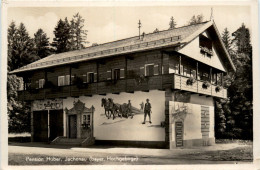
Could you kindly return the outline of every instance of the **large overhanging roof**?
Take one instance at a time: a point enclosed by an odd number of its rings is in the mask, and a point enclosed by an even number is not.
[[[214,25],[212,21],[204,22],[199,24],[191,25],[163,31],[141,35],[141,37],[137,36],[125,39],[107,43],[96,46],[85,48],[87,49],[78,50],[56,54],[54,54],[39,60],[10,72],[12,74],[29,71],[51,67],[61,65],[79,62],[101,58],[122,54],[132,53],[135,52],[153,49],[167,47],[172,46],[178,44],[186,43],[192,40],[194,36],[208,28],[210,26]]]

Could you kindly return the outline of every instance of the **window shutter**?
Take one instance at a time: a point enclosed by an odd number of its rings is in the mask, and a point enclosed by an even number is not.
[[[94,82],[97,82],[97,73],[94,73]]]
[[[159,75],[159,65],[157,64],[158,65],[154,65],[154,75]]]
[[[124,68],[122,69],[120,69],[120,78],[125,78],[125,72]]]
[[[140,75],[145,75],[145,72],[144,67],[140,67]]]
[[[65,78],[65,85],[70,85],[70,75],[66,75]]]
[[[83,74],[83,83],[87,83],[88,82],[88,78],[86,74]]]
[[[111,74],[111,70],[108,70],[107,73],[107,80],[111,80],[111,76],[112,78]]]
[[[163,75],[164,73],[164,66],[162,66],[162,70],[161,71]]]

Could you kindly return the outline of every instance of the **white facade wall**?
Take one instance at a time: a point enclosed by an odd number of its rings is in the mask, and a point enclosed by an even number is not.
[[[165,141],[165,128],[161,126],[161,122],[165,121],[165,91],[152,90],[149,92],[142,92],[140,91],[132,93],[109,94],[105,96],[98,95],[94,95],[91,97],[81,96],[78,98],[69,98],[63,99],[63,107],[70,109],[73,107],[73,102],[79,100],[84,103],[87,108],[89,108],[93,105],[95,109],[94,116],[94,136],[96,140],[117,140],[140,141]],[[147,98],[149,99],[151,104],[152,108],[151,118],[152,124],[149,123],[149,116],[146,117],[146,124],[141,124],[144,120],[144,113],[135,114],[132,120],[129,116],[129,119],[116,117],[114,120],[112,118],[108,119],[104,114],[104,109],[101,105],[101,98],[112,98],[114,102],[119,104],[128,103],[128,100],[131,100],[132,106],[139,109],[142,102],[145,104]]]
[[[174,101],[170,101],[170,118],[172,123],[171,126],[172,135],[171,136],[171,141],[175,142],[175,122],[178,121],[182,121],[183,123],[183,140],[185,140],[202,139],[201,124],[201,106],[205,106],[209,107],[209,119],[210,123],[209,132],[209,138],[215,138],[214,129],[215,124],[214,119],[214,101],[212,97],[208,97],[196,95],[191,95],[189,103],[185,103]],[[186,106],[187,108],[186,116],[174,116],[172,115],[177,113],[178,108],[183,107],[181,106]]]

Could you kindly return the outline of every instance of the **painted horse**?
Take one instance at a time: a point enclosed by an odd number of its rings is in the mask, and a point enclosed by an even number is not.
[[[112,113],[113,117],[114,120],[116,116],[116,115],[120,117],[122,117],[122,116],[119,110],[120,108],[120,104],[118,104],[114,103],[112,98],[108,98],[108,101],[109,105],[108,103],[109,109],[110,113],[111,111],[110,117]]]
[[[102,98],[101,101],[101,107],[104,107],[106,117],[109,119],[111,114],[109,116],[109,110],[111,113],[108,100],[106,98]]]

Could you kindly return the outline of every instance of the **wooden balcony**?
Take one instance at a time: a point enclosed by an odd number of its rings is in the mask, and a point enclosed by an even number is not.
[[[180,76],[182,75],[176,75],[175,73],[174,78],[174,89],[178,89],[190,92],[192,92],[209,96],[211,96],[223,98],[227,98],[227,90],[223,88],[223,87],[218,90],[215,88],[218,86],[210,84],[210,86],[206,88],[203,88],[203,81],[197,80],[191,85],[188,85],[187,83],[188,77]]]
[[[89,96],[97,94],[101,94],[104,95],[108,93],[113,93],[118,94],[121,92],[129,92],[131,93],[137,91],[144,91],[148,92],[150,90],[156,90],[154,89],[163,90],[169,88],[174,89],[181,90],[193,93],[197,93],[202,95],[218,97],[223,98],[227,98],[227,90],[222,88],[216,90],[216,85],[211,85],[207,88],[202,87],[203,82],[198,80],[191,85],[187,85],[188,78],[180,75],[172,74],[165,75],[159,75],[148,77],[146,77],[138,82],[138,79],[122,79],[115,81],[106,81],[94,83],[79,85],[64,86],[52,88],[44,89],[39,89],[32,91],[19,91],[18,94],[19,100],[40,100],[44,99],[72,97],[85,96]]]

